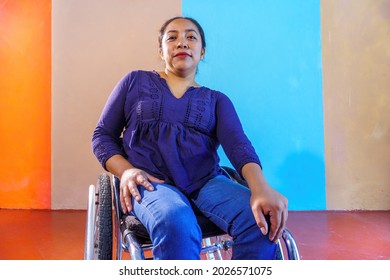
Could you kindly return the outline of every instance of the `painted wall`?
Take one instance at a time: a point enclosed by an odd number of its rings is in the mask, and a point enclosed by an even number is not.
[[[91,146],[92,133],[104,105],[111,91],[120,78],[130,70],[139,69],[155,69],[161,67],[161,63],[158,53],[158,31],[162,22],[167,18],[181,14],[181,2],[177,0],[162,1],[156,0],[122,0],[114,2],[110,0],[69,0],[65,1],[53,0],[53,83],[52,90],[53,94],[52,171],[52,207],[56,209],[71,208],[85,208],[87,204],[88,185],[96,183],[98,174],[103,171],[92,153]]]
[[[1,149],[0,170],[0,208],[51,208],[50,190],[51,186],[51,109],[51,4],[51,0],[41,1],[0,1],[0,145]]]
[[[206,60],[199,67],[198,82],[222,91],[231,97],[242,120],[245,129],[261,158],[266,175],[272,185],[288,197],[291,210],[340,209],[390,209],[389,92],[389,36],[390,8],[389,1],[297,1],[147,0],[96,1],[92,0],[43,1],[29,5],[24,0],[5,1],[0,8],[0,90],[1,97],[0,124],[0,146],[4,149],[0,169],[0,208],[25,208],[82,209],[86,207],[88,185],[96,182],[97,176],[102,170],[92,153],[90,145],[92,132],[104,104],[115,83],[128,71],[135,69],[161,69],[157,48],[158,29],[165,19],[181,14],[196,17],[205,28],[207,44]],[[222,163],[229,163],[221,150]],[[52,35],[50,32],[50,8]]]
[[[390,52],[390,1],[381,0],[375,1],[322,1],[321,7],[323,22],[322,30],[323,46],[323,87],[324,95],[326,158],[327,174],[327,209],[390,209]]]
[[[248,0],[238,1],[199,1],[183,0],[183,14],[199,19],[205,29],[208,47],[205,62],[199,67],[199,79],[202,83],[225,92],[233,100],[246,132],[262,161],[265,174],[272,186],[277,189],[289,198],[289,207],[296,210],[307,209],[325,209],[325,173],[322,90],[320,14],[319,1],[306,1],[297,6],[297,1],[252,1]],[[222,151],[223,162],[229,164]]]

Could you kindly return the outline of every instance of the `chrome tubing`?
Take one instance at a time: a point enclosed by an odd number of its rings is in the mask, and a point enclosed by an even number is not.
[[[146,259],[144,257],[143,249],[140,244],[133,236],[128,230],[125,230],[123,234],[124,238],[124,242],[127,248],[129,253],[132,260],[142,260]]]
[[[119,186],[115,176],[113,174],[112,179],[112,185],[114,196],[114,208],[115,212],[114,227],[114,232],[116,239],[116,259],[118,260],[122,260],[122,250],[123,246],[122,241],[123,239],[121,229],[121,214],[119,202],[120,201],[119,194]]]
[[[285,228],[283,232],[282,237],[285,243],[288,255],[289,260],[300,260],[300,258],[297,246],[294,238],[289,230]]]
[[[279,248],[282,259],[283,261],[285,259],[282,245],[280,239],[278,239],[277,244],[277,245]]]
[[[95,186],[90,184],[89,189],[88,201],[87,216],[87,224],[85,236],[84,258],[86,260],[93,260],[94,258],[94,247],[95,239],[94,241],[95,223],[96,213],[95,209],[96,203],[96,197]]]

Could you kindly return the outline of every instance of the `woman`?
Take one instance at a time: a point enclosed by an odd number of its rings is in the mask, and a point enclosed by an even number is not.
[[[234,108],[227,96],[220,92],[198,85],[195,80],[198,65],[205,55],[206,47],[204,32],[198,22],[191,18],[176,17],[169,20],[161,27],[159,39],[161,59],[165,62],[165,71],[134,71],[127,74],[115,87],[108,100],[93,135],[93,151],[103,167],[121,180],[120,198],[123,211],[137,216],[147,229],[153,242],[155,259],[199,259],[201,247],[201,231],[196,221],[194,210],[199,211],[234,238],[233,259],[274,259],[277,243],[287,219],[287,199],[269,186],[262,172],[259,159],[244,132]],[[221,143],[232,164],[248,183],[249,189],[238,184],[227,178],[219,165],[217,150]],[[123,144],[120,139],[123,131]]]

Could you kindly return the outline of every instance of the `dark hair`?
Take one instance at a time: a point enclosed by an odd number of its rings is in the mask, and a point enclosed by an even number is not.
[[[159,43],[159,47],[161,50],[162,46],[162,39],[166,30],[167,26],[173,21],[179,19],[183,19],[191,21],[197,28],[199,31],[201,37],[202,47],[203,48],[207,47],[206,46],[206,44],[204,32],[202,27],[201,26],[195,19],[188,17],[176,16],[178,17],[174,17],[166,21],[161,27],[159,33],[159,39],[158,37]]]

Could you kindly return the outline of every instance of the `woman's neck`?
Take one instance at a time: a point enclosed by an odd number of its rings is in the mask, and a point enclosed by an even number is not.
[[[195,79],[195,74],[184,76],[180,76],[166,69],[165,70],[165,71],[158,72],[161,77],[165,79],[173,95],[178,98],[181,98],[188,89],[188,88],[193,87],[199,87],[199,85],[195,82],[194,77]]]
[[[195,81],[195,74],[197,73],[182,74],[184,75],[177,74],[173,72],[168,69],[165,69],[162,73],[163,79],[164,77],[167,81],[168,82],[172,84],[186,86],[190,87],[191,86],[198,86],[196,82]]]

